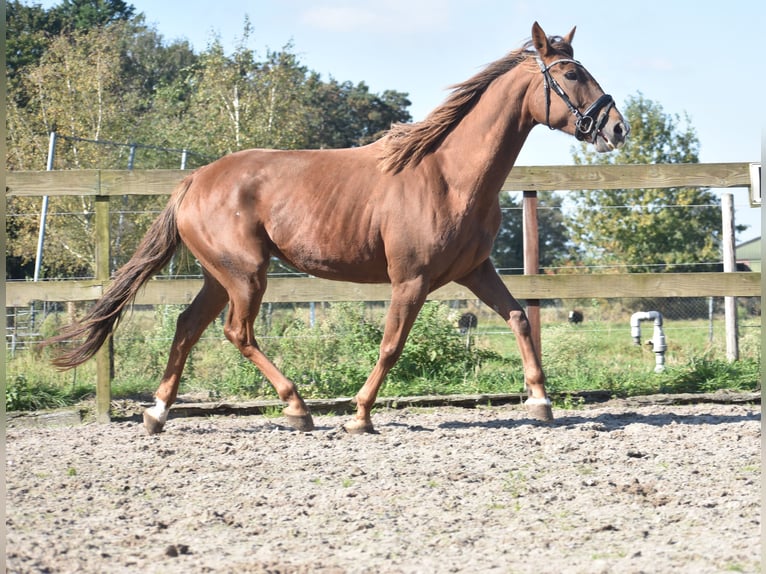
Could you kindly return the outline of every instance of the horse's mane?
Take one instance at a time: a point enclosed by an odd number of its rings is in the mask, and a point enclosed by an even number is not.
[[[530,39],[520,48],[509,53],[504,57],[486,66],[483,70],[464,82],[451,86],[451,92],[445,102],[435,109],[421,122],[408,124],[400,123],[393,124],[383,139],[383,154],[380,160],[380,166],[383,171],[396,173],[408,166],[415,166],[426,156],[436,150],[443,140],[462,119],[469,113],[492,82],[535,54],[532,41]],[[571,58],[573,54],[572,47],[559,36],[555,36],[548,38],[554,48]]]

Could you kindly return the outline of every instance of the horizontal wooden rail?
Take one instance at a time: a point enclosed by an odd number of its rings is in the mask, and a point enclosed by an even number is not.
[[[510,291],[519,299],[558,299],[644,297],[761,296],[761,274],[752,272],[733,273],[667,273],[588,275],[513,275],[502,277]],[[264,302],[297,302],[386,301],[390,299],[390,286],[386,284],[359,284],[312,278],[271,278],[264,298]],[[62,302],[97,300],[110,284],[93,280],[77,281],[6,282],[6,307],[26,307],[34,301]],[[136,299],[136,304],[189,304],[201,287],[202,279],[154,279],[147,283]],[[428,297],[433,300],[469,300],[477,298],[469,290],[452,282],[436,291]]]
[[[515,166],[501,188],[506,191],[566,191],[596,189],[663,188],[690,186],[718,188],[750,187],[750,163],[619,165],[537,166]],[[69,195],[90,196],[157,195],[170,194],[179,181],[192,171],[174,170],[75,170],[69,171],[42,171],[8,172],[6,178],[6,192],[8,196],[56,196]]]
[[[712,163],[710,164],[671,164],[550,166],[514,167],[506,180],[502,189],[506,191],[556,191],[606,189],[625,189],[693,187],[728,188],[750,186],[750,163]]]

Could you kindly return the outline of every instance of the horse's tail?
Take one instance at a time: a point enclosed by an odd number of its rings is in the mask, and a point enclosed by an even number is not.
[[[126,306],[130,304],[143,284],[169,263],[181,241],[176,224],[176,216],[177,210],[193,180],[193,175],[190,175],[177,187],[167,205],[151,226],[131,259],[117,271],[111,285],[104,295],[96,302],[83,319],[67,327],[59,334],[42,342],[42,346],[84,339],[79,345],[64,351],[51,361],[56,367],[65,370],[81,364],[91,358],[105,342],[116,326]]]

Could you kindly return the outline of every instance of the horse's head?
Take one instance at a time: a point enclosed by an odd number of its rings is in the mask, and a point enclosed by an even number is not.
[[[592,143],[599,152],[610,151],[622,145],[630,130],[629,126],[615,106],[613,98],[605,93],[596,81],[580,62],[574,60],[571,44],[576,28],[556,43],[549,38],[536,21],[532,29],[532,44],[536,52],[535,56],[541,73],[540,81],[532,86],[538,92],[531,100],[530,111],[537,122],[573,135],[578,139]]]

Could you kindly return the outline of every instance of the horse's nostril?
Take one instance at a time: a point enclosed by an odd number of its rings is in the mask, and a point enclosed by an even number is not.
[[[613,137],[615,141],[618,145],[625,141],[630,131],[630,126],[623,122],[617,122],[614,127],[613,132]]]

